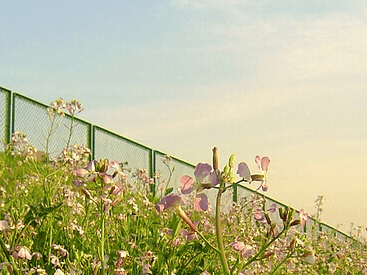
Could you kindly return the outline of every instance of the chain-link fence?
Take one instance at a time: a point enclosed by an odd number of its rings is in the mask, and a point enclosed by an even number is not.
[[[95,159],[101,159],[105,158],[118,161],[122,163],[128,162],[127,163],[126,167],[131,169],[142,168],[152,172],[152,166],[151,168],[152,158],[152,149],[143,145],[121,136],[98,126],[93,126],[93,137],[92,158]]]
[[[51,156],[56,156],[69,144],[85,145],[91,149],[92,160],[105,158],[123,163],[127,162],[126,167],[131,169],[142,168],[147,170],[152,177],[159,175],[156,179],[156,184],[161,184],[161,188],[170,187],[177,193],[180,183],[180,177],[185,174],[194,177],[194,165],[174,157],[167,163],[165,162],[167,154],[153,149],[83,120],[67,114],[63,117],[56,117],[53,127],[58,131],[51,131],[51,121],[47,113],[47,105],[10,90],[0,87],[0,128],[1,150],[5,150],[5,145],[10,142],[11,134],[19,131],[27,134],[28,142],[39,150],[47,150]],[[243,186],[222,194],[223,210],[228,211],[232,204],[242,199],[247,200],[258,194],[260,198],[266,201],[264,210],[268,209],[274,202],[279,208],[287,206],[264,195],[260,195],[250,188]],[[346,234],[323,223],[311,220],[305,228],[299,226],[299,230],[303,230],[310,234],[320,231],[340,237],[350,238]],[[217,189],[205,190],[211,205],[215,205]],[[277,212],[270,215],[272,219],[280,225],[281,221]],[[69,141],[70,127],[72,127],[72,135]],[[298,210],[294,216],[298,217]]]
[[[10,97],[11,95],[11,91],[4,88],[0,87],[0,130],[1,132],[0,137],[1,141],[2,141],[0,145],[1,150],[5,150],[5,145],[10,142],[10,133],[11,129],[10,129],[11,103]]]
[[[47,109],[49,106],[19,94],[13,92],[12,115],[12,133],[19,131],[19,132],[26,133],[29,143],[34,146],[39,150],[48,151],[51,157],[58,154],[67,146],[68,140],[70,145],[74,144],[90,146],[90,134],[91,124],[75,117],[73,118],[67,114],[63,117],[58,116],[55,118],[54,129],[51,133],[51,121],[47,113]],[[72,128],[72,134],[69,141],[69,135],[71,126]],[[47,139],[49,139],[49,143],[47,146]],[[57,132],[57,137],[55,136]]]

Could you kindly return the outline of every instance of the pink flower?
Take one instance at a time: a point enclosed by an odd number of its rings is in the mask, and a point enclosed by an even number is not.
[[[32,258],[32,256],[31,256],[29,248],[22,246],[24,247],[21,247],[17,255],[18,257],[18,258],[31,260]]]
[[[259,170],[260,168],[263,172],[267,172],[268,170],[269,165],[270,163],[270,159],[267,157],[259,158],[261,157],[257,155],[255,158],[255,162],[257,163]]]
[[[197,193],[194,206],[195,210],[200,211],[206,211],[208,208],[208,198],[203,192],[204,189],[209,189],[219,183],[218,177],[220,176],[219,170],[212,170],[211,164],[203,163],[198,163],[195,168],[194,174],[195,176],[195,180],[191,177],[187,175],[182,176],[180,180],[181,185],[180,187],[182,194],[189,194],[195,190]]]
[[[184,210],[181,208],[181,204],[185,204],[186,203],[180,195],[176,195],[172,193],[162,198],[160,202],[155,206],[158,212],[162,212],[172,207],[176,208],[178,212],[178,215],[188,224],[190,228],[193,232],[197,232],[198,228],[197,227],[190,219],[186,214]]]
[[[157,205],[156,203],[156,208],[158,212],[162,212],[166,210],[171,207],[176,207],[186,203],[180,195],[176,195],[172,193],[162,198],[160,202]]]
[[[190,230],[183,229],[182,232],[182,237],[186,238],[189,242],[190,241],[197,237],[196,232],[194,232]],[[197,227],[199,222],[197,221],[199,220],[196,220],[192,223]]]
[[[254,248],[253,247],[249,245],[245,245],[244,243],[240,241],[237,241],[230,244],[236,251],[240,251],[243,258],[247,258],[249,256],[254,252]]]
[[[238,164],[238,167],[237,174],[244,179],[249,182],[251,182],[252,178],[251,180],[251,173],[246,163],[244,162],[242,162]]]
[[[8,221],[4,220],[1,220],[0,223],[0,231],[2,231],[8,228]]]
[[[271,160],[267,157],[259,158],[261,157],[257,155],[255,158],[255,162],[257,163],[258,167],[263,173],[263,178],[261,184],[258,188],[258,189],[262,188],[263,191],[267,191],[268,190],[267,181],[267,172],[269,167],[270,161]]]
[[[277,206],[274,202],[267,211],[270,212],[274,213],[276,211],[277,207]]]
[[[305,226],[306,222],[308,221],[309,217],[308,213],[305,213],[303,209],[301,209],[299,213],[299,218],[301,221],[302,226]]]
[[[203,193],[199,193],[198,195],[197,193],[194,204],[194,209],[197,211],[204,211],[208,210],[209,203],[208,201],[208,197]]]
[[[260,209],[256,209],[254,212],[254,218],[257,222],[258,221],[262,223],[266,223],[266,221],[267,223],[266,218],[262,210]]]

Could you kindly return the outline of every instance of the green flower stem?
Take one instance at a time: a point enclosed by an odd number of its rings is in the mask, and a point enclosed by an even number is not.
[[[50,140],[52,135],[54,124],[56,117],[56,113],[53,109],[53,116],[51,120],[51,126],[50,126],[48,134],[46,140],[46,153],[49,154],[49,148]]]
[[[104,275],[105,273],[105,264],[104,253],[105,235],[105,220],[104,203],[102,197],[104,187],[104,183],[103,179],[100,179],[101,185],[101,191],[100,198],[101,196],[100,204],[101,222],[101,242],[100,246],[101,254],[101,274]]]
[[[295,253],[295,250],[290,253],[288,253],[287,257],[284,258],[274,269],[269,275],[271,275],[276,274],[276,273],[281,266]]]
[[[220,207],[221,205],[221,197],[224,189],[224,185],[223,187],[222,183],[218,191],[216,202],[216,218],[215,222],[216,228],[216,234],[219,251],[219,254],[222,267],[224,274],[229,275],[230,273],[229,267],[227,261],[224,249],[223,239],[222,236],[221,215]]]
[[[285,227],[278,235],[271,240],[268,244],[261,248],[257,254],[255,255],[248,261],[242,266],[240,270],[242,270],[256,260],[259,256],[260,255],[276,240],[284,233],[289,229]]]
[[[105,239],[104,241],[105,229],[105,216],[103,210],[103,203],[101,206],[102,210],[101,217],[101,274],[103,275],[105,274],[105,270],[104,253],[104,245]]]
[[[51,253],[52,242],[53,236],[53,230],[52,217],[51,215],[51,219],[49,219],[48,223],[50,224],[49,231],[50,231],[49,234],[49,240],[48,251],[48,255],[52,254]],[[50,264],[50,262],[51,258],[49,256],[48,258],[48,264]]]
[[[74,125],[73,126],[74,120],[74,114],[72,114],[70,126],[69,130],[69,134],[67,143],[66,147],[69,147],[71,138]]]
[[[21,273],[19,273],[16,265],[12,257],[11,258],[7,249],[3,239],[1,235],[0,237],[0,245],[9,263],[11,263],[11,264],[13,268],[13,272],[15,275],[19,275]]]
[[[210,243],[199,231],[195,232],[203,239],[205,243],[209,246],[216,252],[219,254],[220,254],[219,250]]]

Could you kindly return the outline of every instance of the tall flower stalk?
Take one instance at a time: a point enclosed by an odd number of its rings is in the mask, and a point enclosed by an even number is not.
[[[205,189],[218,188],[215,207],[215,229],[217,248],[209,243],[199,231],[197,227],[193,227],[191,221],[187,216],[182,214],[181,204],[185,204],[184,200],[180,195],[170,194],[162,199],[156,206],[159,213],[173,206],[179,211],[179,215],[193,231],[199,235],[218,255],[220,259],[223,274],[228,275],[233,274],[233,270],[230,270],[225,251],[221,215],[221,202],[223,193],[228,189],[233,187],[244,181],[247,182],[258,181],[262,182],[260,186],[265,191],[267,190],[266,175],[270,161],[267,157],[261,158],[257,155],[255,160],[263,174],[251,175],[250,171],[245,163],[240,163],[237,172],[243,179],[236,183],[233,172],[235,158],[234,154],[230,156],[228,163],[223,169],[223,171],[219,171],[219,163],[218,150],[215,146],[213,149],[213,170],[211,165],[206,163],[198,163],[194,170],[195,179],[187,175],[180,178],[181,185],[180,189],[182,194],[185,195],[192,192],[196,192],[194,204],[195,211],[204,211],[208,210],[208,199],[204,191]]]
[[[69,147],[72,135],[73,130],[76,125],[75,122],[75,115],[79,113],[83,110],[82,104],[78,101],[75,99],[71,101],[66,103],[66,108],[71,116],[70,125],[68,128],[69,130],[69,134],[67,142],[66,147]]]
[[[45,147],[46,154],[47,154],[51,153],[49,151],[51,139],[54,134],[55,134],[56,130],[59,126],[56,122],[57,117],[64,117],[64,113],[62,109],[66,107],[66,105],[63,99],[61,98],[60,98],[50,103],[50,107],[47,108],[47,114],[50,121],[50,126],[47,134],[46,141],[46,149]]]
[[[95,204],[99,212],[100,220],[100,234],[99,255],[101,267],[101,274],[103,275],[106,273],[105,262],[105,258],[106,250],[105,252],[106,234],[105,230],[106,224],[106,218],[111,208],[117,205],[120,201],[122,197],[123,183],[124,174],[119,163],[115,161],[110,162],[106,159],[97,161],[93,161],[84,168],[77,168],[74,172],[78,178],[73,180],[74,185],[81,190],[88,200]],[[108,173],[109,168],[115,169],[112,174]],[[98,268],[94,271],[97,272]]]
[[[216,202],[215,221],[216,235],[219,253],[220,261],[221,261],[222,269],[224,274],[230,274],[230,272],[227,260],[225,253],[223,239],[222,235],[221,214],[221,199],[222,195],[225,190],[225,182],[221,180],[218,171],[219,173],[219,167],[218,169],[219,163],[218,151],[217,147],[213,147],[213,167],[218,180],[220,183],[219,189],[217,195]]]

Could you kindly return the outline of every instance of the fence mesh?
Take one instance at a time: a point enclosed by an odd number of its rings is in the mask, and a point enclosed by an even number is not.
[[[150,161],[151,149],[109,131],[99,127],[93,127],[94,135],[94,145],[95,143],[94,153],[95,159],[102,159],[107,158],[110,160],[115,160],[121,163],[128,162],[126,167],[133,170],[137,168],[141,168],[145,169],[150,170]]]
[[[19,131],[27,134],[28,142],[39,150],[46,151],[47,144],[46,140],[50,132],[51,123],[46,111],[48,106],[15,93],[13,98],[14,104],[13,128],[14,132]],[[71,123],[72,119],[69,115],[64,117],[57,117],[55,121],[55,127],[50,139],[48,151],[51,156],[56,156],[66,147],[69,136]],[[89,127],[88,123],[82,121],[74,118],[72,133],[69,145],[88,145],[89,135],[88,131]]]
[[[172,158],[172,159],[168,164],[171,169],[174,169],[170,180],[167,187],[173,187],[174,192],[177,192],[180,185],[180,178],[184,175],[188,175],[194,178],[194,170],[195,166],[189,163],[183,161],[176,158]],[[168,167],[164,164],[163,160],[166,158],[164,152],[154,151],[154,158],[155,162],[154,165],[156,173],[160,175],[162,180],[169,180],[170,174]],[[161,182],[161,188],[165,188],[165,182]]]
[[[0,146],[1,150],[5,150],[5,145],[7,142],[8,137],[7,137],[9,129],[9,121],[8,123],[9,114],[8,109],[10,97],[10,91],[7,90],[0,87],[0,132],[1,130],[0,137],[1,142]]]

